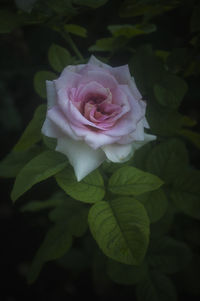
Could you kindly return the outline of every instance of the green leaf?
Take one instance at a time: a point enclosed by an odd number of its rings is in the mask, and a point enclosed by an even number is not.
[[[46,147],[52,150],[55,150],[57,145],[57,139],[55,138],[48,137],[44,135],[42,135],[42,138],[44,143]]]
[[[44,122],[46,114],[46,109],[47,111],[46,105],[40,105],[35,111],[33,118],[28,125],[17,143],[14,148],[14,151],[23,151],[28,149],[33,145],[41,140],[42,136],[41,131],[42,126]]]
[[[145,276],[147,272],[147,266],[145,262],[141,263],[143,264],[139,266],[135,266],[127,265],[117,262],[113,260],[108,260],[107,265],[107,273],[111,279],[113,281],[119,284],[128,285],[132,285],[142,281],[141,280],[145,277]]]
[[[127,38],[131,38],[135,36],[152,33],[152,32],[156,31],[156,26],[153,24],[142,24],[130,25],[127,24],[123,25],[114,25],[108,26],[108,29],[114,37],[124,36]]]
[[[172,301],[176,301],[177,297],[176,290],[170,279],[164,275],[156,271],[152,271],[142,282],[137,285],[136,290],[137,300],[140,301],[167,301],[171,300]]]
[[[57,78],[57,75],[55,73],[48,71],[39,71],[35,74],[34,79],[34,87],[35,91],[39,94],[40,97],[45,98],[46,98],[46,80],[53,80]]]
[[[64,27],[65,30],[69,33],[79,36],[86,38],[87,36],[87,31],[84,27],[74,24],[66,24]]]
[[[22,152],[15,152],[13,151],[6,156],[1,162],[0,160],[0,177],[11,178],[16,176],[22,168],[25,165],[34,157],[38,155],[40,152],[40,148],[35,146],[35,147],[29,149],[29,150]]]
[[[168,107],[172,109],[177,109],[179,106],[182,100],[188,89],[188,87],[185,81],[175,75],[171,74],[172,75],[165,75],[163,79],[159,84],[155,84],[154,88],[154,92],[157,100],[159,104],[163,106]]]
[[[19,173],[16,178],[13,189],[11,193],[11,198],[14,202],[15,201],[35,184],[44,180],[54,175],[66,167],[67,163],[67,160],[65,156],[57,152],[51,151],[46,151],[34,158],[25,165]]]
[[[8,10],[2,10],[4,9],[0,10],[0,34],[4,33],[8,33],[12,32],[12,30],[19,26],[18,18],[17,15],[12,12]]]
[[[184,243],[180,241],[178,241],[170,237],[162,237],[159,239],[154,239],[150,244],[149,250],[148,253],[148,259],[149,263],[152,267],[152,268],[168,274],[175,273],[183,269],[190,263],[192,256],[192,254],[188,246]]]
[[[28,203],[21,207],[20,211],[23,212],[36,212],[42,210],[53,208],[61,205],[66,199],[67,198],[65,194],[63,193],[57,192],[59,193],[55,193],[50,199],[41,201],[32,201]]]
[[[162,189],[159,189],[154,191],[139,195],[137,197],[138,200],[141,201],[146,210],[149,217],[151,223],[154,223],[161,219],[165,213],[167,209],[168,205],[167,197],[166,196]]]
[[[66,224],[68,227],[70,233],[75,236],[79,237],[84,235],[87,229],[88,225],[87,221],[88,213],[88,207],[85,207],[85,204],[70,199],[66,199],[64,203],[63,201],[62,204],[50,212],[49,217],[52,222]]]
[[[112,38],[101,38],[103,39],[98,39],[95,44],[96,45],[90,46],[88,50],[91,52],[96,51],[113,51],[114,47],[113,44],[114,46],[114,40],[116,39]]]
[[[42,244],[38,250],[33,261],[28,274],[28,282],[29,284],[34,282],[38,276],[45,262],[57,259],[61,257],[68,251],[71,246],[72,242],[72,237],[68,229],[65,224],[58,224],[49,230]]]
[[[179,134],[184,137],[191,142],[199,149],[200,149],[200,134],[196,132],[186,129],[182,129],[178,131],[178,135]]]
[[[158,176],[167,183],[171,183],[177,176],[179,176],[188,165],[188,154],[184,144],[182,141],[174,138],[161,143],[153,148],[148,157],[146,166],[148,171]]]
[[[101,201],[93,205],[89,212],[88,222],[92,235],[105,255],[115,260],[125,264],[136,265],[140,265],[145,255],[149,239],[149,220],[145,210],[141,203],[132,198],[125,197],[114,199],[108,202]]]
[[[88,203],[94,203],[103,199],[105,193],[104,186],[103,178],[102,177],[98,170],[96,170],[83,179],[82,181],[78,182],[76,178],[72,169],[66,169],[56,175],[56,180],[59,186],[69,195],[75,199],[81,201]]]
[[[49,49],[48,54],[48,56],[49,62],[52,67],[55,71],[60,72],[68,65],[72,62],[72,59],[70,53],[64,48],[58,45],[54,44],[52,44]]]
[[[109,180],[109,190],[114,193],[116,194],[125,195],[137,195],[145,193],[145,192],[154,190],[160,187],[163,183],[158,177],[149,173],[145,172],[142,171],[134,167],[128,166],[127,167],[123,167],[119,169],[115,172],[113,174]]]
[[[200,184],[199,186],[200,180],[200,171],[198,170],[190,170],[186,172],[182,172],[174,181],[174,186],[171,191],[170,195],[173,201],[177,208],[184,212],[186,214],[194,218],[199,219],[200,219]]]

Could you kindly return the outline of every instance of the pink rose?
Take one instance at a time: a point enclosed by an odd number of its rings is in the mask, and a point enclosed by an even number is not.
[[[66,155],[73,166],[78,182],[95,169],[106,159],[113,162],[125,162],[131,157],[135,150],[156,137],[145,133],[143,128],[148,126],[145,116],[146,104],[143,100],[129,71],[128,65],[117,67],[112,67],[101,62],[92,56],[87,64],[66,67],[57,80],[50,81],[46,81],[47,90],[48,108],[46,118],[42,128],[42,133],[47,136],[57,138],[57,145],[56,150]]]

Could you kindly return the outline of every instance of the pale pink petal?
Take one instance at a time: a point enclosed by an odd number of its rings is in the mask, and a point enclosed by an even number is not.
[[[95,81],[102,85],[105,88],[109,88],[111,91],[111,93],[114,88],[115,90],[118,84],[115,78],[110,74],[109,74],[103,70],[101,71],[91,71],[85,72],[84,76],[82,76],[79,82],[79,84],[86,84],[92,81]]]
[[[131,76],[128,65],[122,65],[124,66],[114,67],[113,67],[111,72],[113,75],[117,80],[120,85],[122,84],[123,85],[128,85],[130,80],[131,80]]]
[[[119,137],[114,137],[106,135],[106,131],[105,134],[103,132],[93,131],[86,127],[84,128],[76,126],[72,124],[71,125],[71,126],[76,135],[82,138],[91,148],[96,149],[100,148],[102,146],[107,144],[111,144],[119,140]]]
[[[70,126],[68,121],[64,115],[60,110],[58,107],[54,106],[53,108],[47,111],[47,118],[53,122],[54,126],[55,128],[55,126],[64,134],[69,136],[73,139],[78,140],[82,139],[80,138],[75,134]],[[46,135],[45,132],[44,134]]]
[[[100,150],[94,150],[88,146],[88,145],[81,141],[75,141],[67,137],[63,138],[58,138],[58,141],[57,145],[56,150],[66,155],[68,158],[70,162],[73,167],[78,181],[80,181],[86,176],[98,167],[105,159],[105,155],[103,151],[99,149]]]
[[[57,80],[54,80],[55,84],[55,85],[57,92],[61,89],[64,89],[76,87],[78,83],[82,76],[77,73],[71,71],[68,67],[64,69],[60,76]]]

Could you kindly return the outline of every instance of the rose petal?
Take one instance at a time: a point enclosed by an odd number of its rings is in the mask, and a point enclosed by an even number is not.
[[[129,160],[133,153],[133,149],[132,144],[122,145],[117,144],[113,144],[111,145],[107,145],[102,147],[102,149],[105,153],[108,159],[113,162],[117,163],[121,163],[126,161]]]
[[[54,125],[54,129],[56,126],[61,133],[69,136],[73,139],[77,140],[81,140],[81,138],[77,136],[76,135],[73,131],[69,124],[69,123],[66,119],[64,115],[60,110],[58,107],[54,106],[53,108],[47,111],[47,119],[49,119],[52,123],[51,124],[47,123],[46,126],[47,127],[49,126],[47,125],[52,125],[53,122]],[[53,129],[52,132],[53,134]],[[51,132],[51,129],[50,130]],[[47,133],[47,130],[46,131]]]
[[[63,136],[63,134],[61,130],[59,130],[59,128],[47,117],[45,120],[41,130],[42,134],[43,134],[48,137],[55,138],[57,138]]]
[[[102,150],[95,150],[95,151],[83,142],[81,141],[75,141],[67,137],[63,138],[58,138],[58,142],[57,145],[56,150],[66,155],[68,158],[70,162],[73,167],[78,181],[80,181],[91,172],[97,168],[105,159],[105,155]]]
[[[92,55],[89,60],[88,63],[93,65],[96,66],[110,70],[111,70],[112,67],[107,64],[104,63],[99,60],[93,55]]]
[[[138,149],[147,143],[153,141],[157,139],[158,138],[154,135],[144,133],[144,140],[142,141],[134,141],[132,144],[134,150],[137,150]]]
[[[86,84],[92,81],[95,81],[102,85],[105,88],[109,88],[111,91],[111,93],[114,88],[115,90],[118,84],[115,78],[110,74],[109,74],[102,69],[101,71],[96,71],[96,70],[85,72],[84,76],[82,76],[79,82],[79,84]]]
[[[139,100],[142,99],[142,96],[137,87],[135,81],[133,77],[131,77],[130,82],[129,80],[128,85],[132,93],[135,98],[135,99]]]
[[[72,69],[73,68],[66,67],[63,71],[58,79],[54,81],[55,83],[56,90],[59,91],[60,89],[64,89],[76,87],[78,83],[78,82],[81,78],[81,75],[80,75],[76,73],[71,71]]]
[[[71,124],[71,127],[74,133],[79,137],[80,137],[85,140],[85,141],[91,148],[96,149],[100,148],[101,146],[113,143],[119,140],[119,137],[115,137],[109,136],[103,133],[96,131],[98,132],[93,131],[86,127],[79,127],[75,125]]]
[[[54,81],[48,81],[47,79],[46,83],[47,97],[47,108],[49,109],[53,107],[56,103],[56,97],[57,99],[56,92]]]

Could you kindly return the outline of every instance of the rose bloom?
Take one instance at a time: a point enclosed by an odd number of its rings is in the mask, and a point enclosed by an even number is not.
[[[57,145],[56,150],[66,155],[74,169],[78,182],[101,164],[105,160],[118,163],[127,161],[133,155],[134,151],[146,143],[156,138],[154,135],[146,134],[143,129],[149,127],[145,117],[146,104],[137,88],[134,80],[129,71],[128,65],[117,67],[112,67],[91,56],[89,63],[72,66],[67,66],[62,72],[58,79],[51,81],[46,81],[48,105],[48,108],[45,121],[42,128],[42,133],[49,137],[57,138]]]

